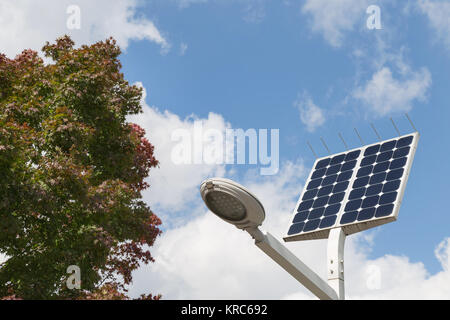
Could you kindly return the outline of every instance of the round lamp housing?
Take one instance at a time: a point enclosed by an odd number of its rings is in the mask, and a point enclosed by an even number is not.
[[[225,221],[232,224],[241,229],[253,228],[261,225],[265,218],[265,212],[263,207],[259,200],[251,193],[242,186],[231,180],[222,178],[213,178],[205,180],[201,185],[200,190],[202,198],[209,210]]]

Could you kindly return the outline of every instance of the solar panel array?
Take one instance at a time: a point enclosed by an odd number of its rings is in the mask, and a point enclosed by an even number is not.
[[[408,135],[356,149],[343,153],[319,159],[315,163],[294,211],[290,226],[284,239],[289,241],[326,238],[331,228],[342,227],[346,235],[396,220],[399,208],[419,137],[418,133]]]

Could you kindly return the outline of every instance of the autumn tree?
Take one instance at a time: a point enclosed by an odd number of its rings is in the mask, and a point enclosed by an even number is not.
[[[47,43],[42,50],[47,60],[46,64],[36,51],[26,50],[12,60],[0,54],[0,252],[8,257],[0,266],[0,297],[31,299],[126,299],[126,286],[132,282],[132,273],[140,264],[152,262],[153,258],[149,250],[160,233],[160,220],[142,200],[141,191],[150,186],[144,180],[158,163],[153,154],[153,147],[147,140],[143,129],[126,121],[127,116],[142,112],[140,102],[142,94],[141,89],[128,83],[121,72],[120,49],[113,39],[75,48],[72,40],[66,36],[56,40],[54,44]],[[81,290],[66,288],[67,268],[71,265],[79,266],[81,273]]]

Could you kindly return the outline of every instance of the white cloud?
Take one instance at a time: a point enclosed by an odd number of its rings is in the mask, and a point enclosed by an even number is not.
[[[290,292],[296,292],[298,285],[290,280],[289,276],[253,245],[252,240],[248,235],[225,223],[207,211],[205,206],[199,196],[199,186],[202,180],[209,176],[230,176],[232,171],[226,172],[222,166],[192,165],[175,166],[171,161],[170,156],[173,143],[170,139],[172,130],[179,128],[192,129],[194,117],[182,120],[176,115],[168,112],[161,112],[143,102],[145,113],[129,120],[138,123],[146,129],[148,138],[155,146],[156,157],[161,160],[161,168],[150,173],[151,188],[143,197],[151,206],[156,207],[155,212],[160,216],[161,210],[166,211],[172,210],[171,214],[165,214],[163,218],[165,226],[171,226],[158,240],[151,253],[157,258],[155,263],[148,266],[144,266],[135,273],[135,281],[130,293],[135,296],[145,292],[163,293],[165,298],[180,299],[253,298],[255,290],[266,293],[265,297],[274,298],[282,296],[290,285]],[[266,224],[274,235],[281,236],[286,229],[291,211],[305,173],[303,163],[286,163],[276,176],[260,176],[257,169],[249,170],[244,179],[245,184],[263,201],[267,213]],[[204,126],[224,130],[229,126],[219,115],[210,114],[207,119],[202,119]],[[304,250],[300,252],[314,252],[324,244],[316,241],[312,246],[314,250]],[[259,280],[268,274],[272,275],[266,283]],[[276,288],[280,279],[289,285]],[[180,210],[184,216],[180,218],[172,212]],[[311,262],[317,258],[310,254],[306,259]],[[267,284],[275,289],[266,291]]]
[[[414,101],[424,101],[426,98],[426,93],[432,82],[430,73],[427,68],[423,68],[418,71],[412,71],[404,65],[401,74],[401,79],[396,79],[393,74],[390,68],[385,66],[373,74],[372,78],[363,86],[357,87],[353,93],[354,98],[361,100],[376,116],[385,116],[392,113],[405,112],[411,110]]]
[[[430,275],[422,262],[411,262],[408,257],[402,256],[385,255],[377,259],[371,260],[367,259],[367,255],[361,251],[352,257],[353,260],[347,259],[347,266],[349,270],[346,275],[352,275],[347,278],[347,284],[349,288],[348,297],[352,299],[450,299],[450,288],[447,283],[450,283],[450,272],[446,266],[448,266],[448,261],[442,261],[438,251],[440,249],[448,254],[450,247],[449,238],[443,240],[437,247],[436,258],[441,261],[442,270],[434,275]],[[371,290],[367,288],[367,283],[372,275],[367,271],[370,265],[374,271],[378,269],[380,277],[380,284],[379,289]]]
[[[315,297],[256,247],[249,235],[224,222],[199,205],[193,209],[199,212],[194,219],[181,226],[166,231],[158,240],[152,252],[156,259],[156,263],[140,268],[134,275],[134,284],[129,292],[134,297],[144,292],[162,293],[165,299],[315,299]],[[368,257],[374,242],[374,231],[369,231],[347,238],[345,259],[346,271],[346,295],[348,299],[450,299],[450,276],[448,256],[450,249],[450,238],[444,240],[436,249],[436,257],[441,261],[442,271],[430,276],[422,262],[412,262],[405,256],[386,255],[372,260]],[[283,235],[289,222],[291,212],[307,169],[300,163],[288,163],[283,164],[278,176],[256,178],[250,175],[240,182],[254,192],[266,208],[266,220],[263,227],[280,240]],[[325,280],[326,274],[326,241],[322,240],[289,243],[285,245]]]
[[[56,38],[65,34],[70,35],[77,44],[89,44],[113,36],[118,42],[122,49],[126,49],[132,40],[148,40],[159,45],[163,53],[168,52],[170,45],[152,21],[139,14],[139,2],[135,0],[124,0],[118,1],[98,0],[94,1],[84,0],[75,1],[69,0],[61,0],[57,1],[47,0],[34,1],[30,0],[18,0],[12,1],[0,0],[0,41],[2,45],[1,52],[13,57],[27,47],[38,51],[47,41],[53,42]],[[67,21],[72,15],[67,13],[67,8],[75,3],[80,9],[80,29],[67,29]]]
[[[152,207],[156,206],[155,211],[163,214],[162,218],[164,218],[164,212],[176,210],[182,210],[183,215],[188,215],[193,209],[186,210],[186,206],[199,196],[199,185],[205,177],[225,175],[225,166],[221,164],[174,164],[172,157],[172,149],[184,141],[172,141],[172,133],[178,129],[184,129],[190,132],[194,132],[194,121],[202,121],[203,128],[204,132],[209,129],[215,129],[225,132],[225,129],[229,126],[220,115],[209,113],[208,118],[202,119],[192,116],[182,120],[179,116],[168,111],[159,111],[157,108],[148,106],[145,102],[146,96],[146,92],[144,89],[144,95],[142,100],[143,114],[128,117],[129,122],[137,123],[146,130],[146,136],[155,147],[155,156],[160,162],[160,167],[152,170],[148,181],[152,186],[146,191],[144,191],[144,198]],[[205,145],[204,141],[197,141],[203,137],[197,137],[192,133],[193,140],[192,145]],[[193,149],[193,158],[202,151],[198,149]],[[142,87],[141,83],[136,84]]]
[[[350,93],[349,99],[355,99],[359,109],[361,104],[366,108],[363,110],[368,112],[365,116],[372,117],[381,117],[410,111],[417,102],[425,102],[427,99],[427,93],[432,84],[432,76],[428,68],[425,67],[414,69],[407,57],[408,47],[400,45],[394,50],[392,40],[387,39],[376,31],[370,46],[365,48],[359,47],[353,50],[352,55],[356,64],[355,86]]]
[[[300,113],[300,118],[303,124],[305,124],[308,131],[313,132],[317,128],[321,126],[325,123],[325,116],[323,110],[315,104],[312,100],[307,94],[303,94],[303,96],[293,103],[298,109]]]
[[[428,16],[429,23],[435,32],[437,39],[443,41],[446,45],[449,50],[450,48],[450,2],[445,1],[419,0],[417,4],[420,11]]]
[[[252,1],[248,4],[246,6],[244,10],[244,19],[246,22],[253,23],[258,23],[262,21],[263,21],[266,16],[266,12],[264,4],[264,0],[255,0],[257,1]]]
[[[155,264],[143,267],[135,273],[135,281],[130,293],[135,296],[148,291],[162,293],[166,299],[314,299],[316,298],[256,247],[249,235],[225,223],[210,213],[206,213],[183,227],[167,231],[159,240],[153,251],[156,260]],[[450,299],[450,271],[445,269],[433,275],[429,274],[422,262],[411,262],[407,257],[388,255],[372,260],[367,257],[367,250],[363,251],[360,242],[362,237],[358,235],[347,238],[345,259],[346,269],[346,299]],[[321,240],[296,243],[288,243],[287,247],[324,279],[326,275],[326,242]],[[271,220],[280,219],[279,224],[269,220],[264,224],[277,238],[281,238],[283,227],[290,215],[286,212],[267,212]],[[377,277],[378,285],[374,287],[371,283],[374,272]],[[448,252],[450,248],[447,241],[444,249]],[[266,195],[263,201],[274,196]]]
[[[185,55],[188,48],[188,45],[185,43],[181,43],[180,46],[180,53],[178,53],[182,56],[184,56]]]
[[[369,4],[369,0],[306,0],[306,1],[302,8],[302,13],[311,16],[311,27],[312,31],[322,34],[327,42],[334,47],[339,47],[343,44],[345,32],[353,31],[356,23],[361,22],[361,25],[365,26],[366,22],[366,10]]]
[[[450,238],[447,238],[438,245],[435,251],[435,254],[441,264],[441,265],[445,271],[450,271]]]
[[[134,273],[134,283],[130,289],[130,295],[134,297],[147,292],[162,293],[165,299],[315,299],[315,297],[256,247],[249,235],[222,221],[207,210],[198,195],[198,186],[203,179],[212,175],[234,177],[221,166],[183,166],[178,168],[172,164],[169,158],[171,145],[170,133],[175,127],[191,128],[194,117],[183,120],[173,113],[160,111],[144,105],[145,113],[136,120],[147,130],[149,139],[156,147],[156,154],[165,166],[151,172],[150,179],[152,186],[144,199],[151,205],[169,210],[173,207],[182,208],[184,217],[182,221],[175,213],[165,214],[164,223],[169,226],[151,249],[156,262],[142,267]],[[346,291],[348,299],[450,299],[450,289],[447,284],[450,280],[449,262],[450,238],[444,240],[435,250],[436,257],[441,263],[443,270],[431,276],[422,262],[412,262],[405,256],[386,255],[373,259],[368,258],[372,247],[376,244],[376,232],[370,231],[349,237],[346,244]],[[278,174],[273,176],[260,176],[255,169],[249,170],[239,182],[250,189],[262,202],[266,211],[266,218],[263,227],[280,240],[285,232],[307,171],[301,161],[296,163],[284,162]],[[285,243],[290,250],[322,277],[326,278],[326,240]],[[229,125],[219,115],[211,115],[203,122],[222,130]],[[159,208],[155,213],[160,214]]]
[[[205,3],[209,1],[207,0],[176,0],[174,1],[178,2],[180,8],[186,8],[193,4]]]
[[[236,4],[244,6],[243,13],[243,20],[249,23],[259,23],[264,20],[266,16],[266,12],[265,5],[266,0],[204,0],[171,0],[175,1],[180,9],[184,9],[189,7],[192,5],[202,4],[207,3],[211,3],[223,5]]]
[[[177,127],[191,128],[194,117],[183,120],[174,114],[146,106],[144,102],[145,113],[136,120],[147,130],[149,139],[156,147],[156,155],[167,165],[159,170],[153,170],[150,175],[151,188],[144,198],[150,205],[168,209],[172,207],[182,208],[184,217],[182,221],[173,213],[164,215],[164,224],[169,226],[151,249],[156,262],[142,267],[134,273],[134,282],[129,291],[131,296],[138,296],[142,293],[161,293],[167,299],[315,299],[315,297],[255,246],[249,235],[224,222],[208,211],[198,195],[198,186],[203,179],[211,175],[234,177],[221,166],[184,166],[177,168],[170,161],[170,131]],[[442,270],[431,276],[422,262],[412,262],[405,256],[386,255],[373,259],[368,258],[372,247],[376,244],[376,231],[367,231],[347,238],[345,258],[346,272],[346,294],[348,299],[450,299],[450,272],[449,268],[450,238],[445,239],[435,250],[436,258],[441,262]],[[276,176],[259,176],[256,169],[249,170],[239,182],[250,189],[263,203],[266,213],[263,227],[280,240],[285,233],[308,169],[300,162],[284,162]],[[287,247],[325,280],[326,274],[326,240],[285,243]],[[220,115],[210,115],[204,122],[223,131],[228,125]],[[158,208],[155,213],[161,214]]]
[[[300,286],[295,280],[256,247],[249,235],[222,221],[211,213],[207,213],[204,206],[198,210],[202,213],[185,225],[175,229],[167,230],[158,241],[152,252],[156,259],[154,264],[142,267],[135,275],[134,285],[131,290],[131,294],[136,295],[146,290],[163,293],[166,299],[278,299],[286,295],[297,293]],[[288,163],[284,164],[277,176],[263,177],[248,176],[242,183],[252,191],[262,202],[266,211],[264,226],[272,234],[280,239],[286,230],[292,210],[306,172],[302,163]],[[309,264],[315,267],[318,273],[325,277],[325,244],[322,240],[300,244],[287,244],[291,249]],[[300,289],[304,296],[312,298],[311,294],[304,289]]]

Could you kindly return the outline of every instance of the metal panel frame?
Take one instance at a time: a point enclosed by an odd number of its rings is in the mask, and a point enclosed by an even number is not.
[[[344,233],[348,235],[362,231],[397,220],[399,211],[411,169],[420,136],[418,132],[414,132],[398,137],[389,139],[346,151],[326,156],[316,159],[312,169],[306,181],[302,192],[293,211],[288,227],[283,238],[287,242],[294,241],[320,239],[328,238],[330,231],[335,228],[342,228]],[[344,211],[350,193],[353,189],[352,187],[354,182],[366,149],[372,146],[394,140],[398,140],[409,136],[413,136],[413,140],[410,146],[411,150],[408,156],[407,162],[404,168],[406,171],[402,177],[399,189],[399,194],[394,204],[394,210],[389,216],[377,218],[375,217],[368,221],[356,222],[349,224],[340,224],[340,220]],[[354,169],[353,174],[349,181],[349,186],[346,191],[344,198],[341,203],[341,207],[337,215],[337,219],[334,225],[324,229],[314,230],[309,232],[292,235],[287,234],[292,224],[293,219],[297,213],[297,209],[301,202],[307,186],[311,180],[311,177],[318,162],[324,159],[331,158],[343,154],[347,154],[357,150],[361,151]]]

